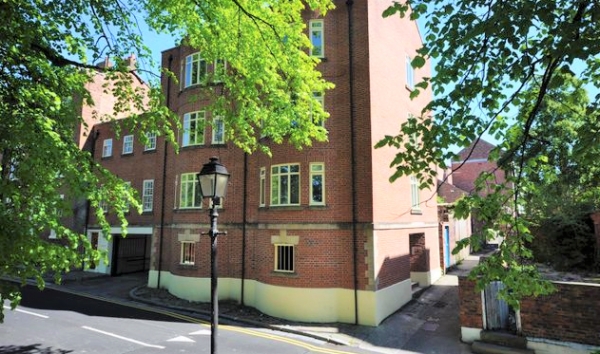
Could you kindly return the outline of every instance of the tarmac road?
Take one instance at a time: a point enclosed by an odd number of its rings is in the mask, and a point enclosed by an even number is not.
[[[22,289],[23,297],[21,304],[16,311],[7,311],[5,321],[0,330],[0,353],[42,353],[46,354],[73,353],[172,353],[208,353],[210,349],[210,327],[205,322],[192,317],[180,315],[162,309],[154,310],[142,309],[116,301],[104,300],[94,297],[47,289],[42,292],[31,285]],[[270,329],[239,326],[221,325],[217,340],[219,353],[289,353],[294,354],[315,353],[336,354],[369,353],[373,352],[357,348],[345,348],[313,338],[286,333],[281,333]]]
[[[401,309],[389,317],[377,327],[359,326],[348,324],[314,324],[282,322],[281,325],[257,322],[254,318],[237,317],[233,323],[244,323],[255,328],[270,327],[299,335],[342,344],[344,349],[364,350],[380,353],[392,353],[471,354],[470,345],[460,342],[460,330],[458,300],[457,273],[465,274],[478,262],[478,258],[467,258],[454,273],[445,275],[429,288],[417,299],[410,302]],[[193,307],[183,309],[175,308],[169,303],[151,301],[136,295],[136,289],[144,289],[148,274],[142,273],[111,277],[85,272],[69,274],[63,285],[48,284],[48,287],[68,292],[115,301],[132,306],[146,306],[167,311],[180,311],[186,315],[207,320],[207,313]],[[227,323],[227,317],[221,306],[220,310],[221,324]]]

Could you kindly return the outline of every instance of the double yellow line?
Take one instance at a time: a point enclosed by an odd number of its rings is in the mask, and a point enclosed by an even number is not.
[[[274,334],[264,333],[266,332],[229,325],[220,325],[219,329],[227,330],[233,332],[239,333],[285,343],[295,346],[303,348],[315,353],[334,354],[353,354],[355,353],[345,351],[323,348],[298,340]],[[152,312],[165,315],[182,320],[187,322],[200,324],[204,326],[210,327],[210,323],[200,319],[170,311],[158,309],[148,305],[115,300],[78,291],[67,291],[81,296],[109,302],[130,307]]]
[[[274,334],[271,334],[261,331],[250,329],[229,325],[219,325],[219,329],[228,330],[226,331],[234,332],[281,342],[309,350],[314,353],[335,354],[353,354],[350,352],[331,349],[323,348],[298,340]],[[158,310],[157,312],[193,323],[198,323],[208,327],[210,327],[210,323],[193,317],[171,312]]]
[[[303,348],[315,353],[334,354],[354,354],[350,352],[319,347],[308,343],[279,335],[266,333],[266,332],[229,325],[219,325],[219,329],[227,330],[227,331],[239,333],[285,343],[295,346]],[[166,315],[192,323],[196,323],[201,324],[207,327],[210,327],[210,323],[200,319],[174,312],[149,308],[143,308],[147,310]]]
[[[234,332],[242,333],[253,336],[281,342],[285,343],[306,349],[316,353],[335,354],[353,354],[349,352],[331,349],[323,348],[313,345],[306,343],[302,341],[284,337],[279,335],[271,334],[260,331],[248,329],[243,328],[234,326],[220,326],[220,328]]]

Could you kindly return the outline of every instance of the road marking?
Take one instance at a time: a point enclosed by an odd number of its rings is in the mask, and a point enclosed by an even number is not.
[[[146,343],[129,338],[125,337],[112,333],[86,326],[82,326],[82,328],[109,336],[119,339],[127,341],[147,347],[155,348],[160,349],[165,349],[165,347],[163,346],[158,345],[154,345]]]
[[[13,311],[19,312],[30,315],[35,316],[42,318],[48,319],[50,317],[45,315],[44,315],[28,311],[19,309],[18,308]],[[10,310],[11,308],[8,306],[3,306],[4,309]]]
[[[187,337],[183,336],[180,336],[167,340],[167,342],[180,342],[195,343],[195,341]]]
[[[203,329],[197,331],[189,333],[189,335],[209,335],[211,334],[211,330]]]
[[[219,328],[233,332],[243,333],[251,336],[264,338],[289,344],[293,346],[300,347],[308,350],[313,353],[334,354],[352,354],[352,352],[327,348],[323,348],[298,340],[274,334],[269,334],[265,332],[250,329],[228,325],[219,325]],[[191,323],[196,323],[206,327],[210,327],[210,322],[186,315],[181,314],[174,312],[165,311],[164,313],[172,316],[173,317],[187,321]],[[190,333],[190,335],[199,335],[210,334],[210,329],[202,330]],[[322,338],[320,341],[324,341]]]
[[[243,333],[251,336],[260,337],[290,344],[291,345],[307,349],[314,353],[335,354],[352,354],[352,352],[326,348],[321,348],[298,340],[294,340],[286,337],[275,335],[268,335],[265,333],[249,329],[227,325],[219,327],[229,331]],[[65,291],[81,296],[91,298],[106,302],[113,303],[129,307],[166,315],[175,318],[183,320],[190,323],[194,323],[209,327],[210,322],[169,310],[161,310],[154,308],[149,305],[142,305],[138,303],[111,300],[105,297],[92,295],[86,293],[74,291]],[[151,347],[155,347],[163,350],[166,347],[149,345],[129,339],[110,333],[83,326],[86,329],[113,336],[145,345]]]
[[[335,354],[350,354],[350,352],[326,348],[322,348],[302,341],[280,336],[273,334],[269,334],[265,332],[260,332],[255,330],[232,326],[226,325],[224,326],[219,326],[222,328],[234,332],[242,333],[257,337],[261,337],[263,338],[286,343],[309,350],[316,353]]]

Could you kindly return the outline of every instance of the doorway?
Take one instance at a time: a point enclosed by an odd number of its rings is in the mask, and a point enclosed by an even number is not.
[[[114,241],[112,259],[111,275],[114,276],[133,273],[146,271],[149,270],[150,264],[151,235],[137,234],[130,234],[125,237],[121,235],[114,235]]]

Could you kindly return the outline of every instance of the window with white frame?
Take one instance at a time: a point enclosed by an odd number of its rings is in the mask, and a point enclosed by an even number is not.
[[[213,115],[212,137],[212,144],[224,144],[225,142],[225,136],[224,121],[223,117],[219,116],[215,116]]]
[[[109,212],[108,203],[106,201],[102,200],[100,200],[98,205],[100,210],[105,214]]]
[[[142,195],[142,208],[143,212],[149,212],[153,210],[153,202],[154,184],[154,180],[144,180],[143,182]]]
[[[122,154],[132,154],[133,152],[133,145],[134,139],[133,135],[125,135],[123,141],[123,145]]]
[[[108,157],[112,156],[112,150],[113,142],[112,138],[108,138],[110,139],[105,139],[103,142],[102,157]]]
[[[62,205],[58,205],[56,209],[57,211],[56,213],[58,218],[61,218],[63,215],[63,210]],[[50,230],[49,239],[55,239],[57,238],[57,234],[55,229],[52,229]],[[64,200],[64,194],[60,194],[60,199],[61,201]]]
[[[315,19],[309,21],[310,40],[312,45],[310,51],[310,55],[315,57],[324,58],[324,50],[325,46],[324,41],[324,23],[322,19]]]
[[[130,197],[133,193],[133,192],[131,188],[131,182],[129,181],[125,181],[124,183],[127,191],[127,193]],[[125,201],[124,212],[127,213],[128,213],[131,207],[129,200],[127,200]]]
[[[320,107],[324,107],[324,96],[323,92],[313,92],[313,97],[316,102],[322,106]],[[320,119],[317,122],[317,120],[313,118],[313,123],[320,126],[324,126],[324,120]]]
[[[290,273],[295,271],[294,262],[295,264],[295,246],[288,244],[275,244],[275,262],[274,267],[275,271],[280,272],[288,272]]]
[[[200,56],[200,53],[194,53],[194,54],[187,56],[185,60],[184,85],[185,88],[195,85],[201,84],[205,78],[207,73],[207,64],[205,60]]]
[[[146,136],[147,142],[144,148],[144,151],[149,151],[154,150],[156,149],[157,135],[156,133],[146,133]]]
[[[311,163],[310,166],[310,198],[309,203],[312,205],[325,205],[325,169],[323,163]]]
[[[201,208],[202,203],[202,199],[198,182],[197,173],[186,173],[181,175],[180,192],[180,208]]]
[[[271,166],[271,206],[295,205],[299,205],[300,201],[300,171],[299,164],[287,164],[283,165]]]
[[[420,143],[419,134],[415,132],[410,135],[409,138],[411,145],[415,146],[416,149],[420,148]]]
[[[410,177],[411,205],[412,210],[419,210],[420,208],[420,195],[419,182],[416,176],[412,175]]]
[[[411,90],[415,89],[414,88],[414,69],[411,64],[412,60],[410,56],[406,55],[405,59],[406,75],[406,87]]]
[[[419,132],[414,131],[416,132],[411,133],[408,137],[410,145],[415,147],[416,149],[420,149],[421,145],[421,138]],[[411,113],[408,113],[408,121],[415,120],[415,116]]]
[[[264,118],[261,118],[260,123],[260,137],[261,139],[266,137],[265,126],[265,122]]]
[[[183,127],[182,146],[187,146],[200,145],[204,144],[204,135],[205,113],[204,111],[200,111],[196,112],[192,112],[184,114],[183,121]]]
[[[180,264],[185,265],[194,265],[195,263],[195,242],[191,241],[181,241],[181,249]]]
[[[98,200],[98,207],[102,213],[107,214],[109,210],[109,206],[107,201],[103,199],[99,199],[101,200]],[[101,185],[100,188],[101,190],[103,187],[103,185]]]
[[[266,204],[266,194],[265,196],[266,190],[266,168],[261,166],[260,170],[259,183],[259,206],[263,208]]]

